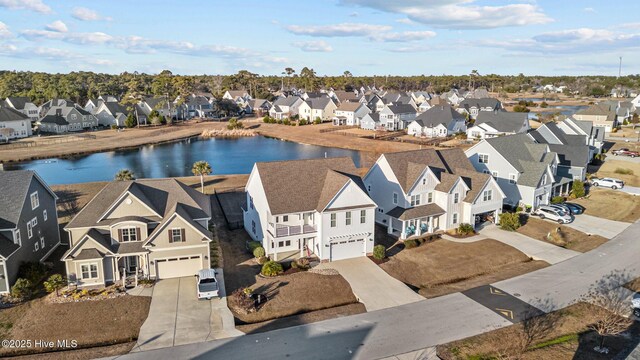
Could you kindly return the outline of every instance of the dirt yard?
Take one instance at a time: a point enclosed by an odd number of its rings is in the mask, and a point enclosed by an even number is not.
[[[609,156],[603,165],[602,165],[596,174],[597,177],[611,177],[620,179],[624,181],[626,185],[633,186],[640,186],[640,163],[636,163],[623,160],[614,160],[620,156],[607,155]],[[629,174],[617,173],[616,170],[625,172],[632,171],[634,174]]]
[[[563,225],[559,225],[550,221],[529,217],[524,225],[517,229],[517,232],[538,240],[544,241],[549,243],[569,249],[581,252],[586,252],[598,247],[607,241],[606,238],[596,235],[589,235],[579,231]],[[551,239],[546,236],[551,233]],[[560,231],[556,232],[559,227]]]
[[[447,294],[506,279],[548,266],[545,261],[534,261],[522,253],[509,246],[492,239],[487,239],[471,243],[458,243],[445,240],[439,240],[411,249],[405,249],[390,257],[388,261],[380,265],[387,273],[401,281],[419,289],[420,295],[430,298]]]
[[[11,308],[0,310],[0,322],[2,326],[2,339],[37,339],[50,341],[65,340],[76,340],[79,347],[88,347],[129,343],[136,340],[141,326],[147,316],[151,299],[147,297],[125,296],[112,299],[55,304],[47,302],[45,298],[39,298]],[[16,349],[1,348],[0,356],[6,356],[12,354],[19,354]]]
[[[623,192],[604,189],[596,189],[592,188],[589,194],[586,198],[573,200],[571,201],[586,207],[585,213],[594,216],[614,220],[626,222],[634,222],[640,218],[640,196],[634,196]]]
[[[634,335],[629,338],[621,337],[607,337],[605,344],[611,350],[609,354],[599,354],[593,351],[594,346],[599,345],[599,337],[588,329],[588,325],[596,321],[592,314],[591,305],[584,303],[578,303],[546,316],[545,317],[553,329],[534,342],[523,355],[516,349],[518,341],[524,335],[522,323],[517,324],[465,339],[438,346],[437,351],[438,356],[444,360],[517,358],[528,360],[588,359],[598,360],[613,359],[617,354],[624,355],[629,346],[635,346],[638,340],[633,338],[638,335],[638,322],[628,330]]]

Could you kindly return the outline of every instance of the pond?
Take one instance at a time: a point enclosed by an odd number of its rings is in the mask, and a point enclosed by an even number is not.
[[[25,162],[5,164],[5,170],[25,169],[34,170],[50,185],[113,180],[115,173],[121,169],[131,169],[137,178],[154,178],[192,176],[191,169],[193,163],[200,160],[206,160],[211,166],[214,174],[249,174],[255,162],[349,156],[353,159],[356,166],[360,166],[360,153],[357,151],[303,144],[259,136],[229,139],[204,139],[194,138],[182,141],[164,144],[144,146],[136,149],[97,153],[88,155],[62,158],[55,158]]]
[[[574,114],[580,110],[584,109],[588,107],[588,105],[558,105],[554,106],[550,106],[546,108],[544,112],[540,112],[544,115],[547,114],[552,114],[558,112],[565,116],[569,116]],[[532,111],[528,114],[529,119],[533,119],[537,118],[536,112]]]

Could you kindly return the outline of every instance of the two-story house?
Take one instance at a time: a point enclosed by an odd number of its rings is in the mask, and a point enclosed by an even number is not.
[[[417,110],[412,105],[404,104],[393,104],[391,105],[385,105],[383,109],[380,112],[380,119],[384,126],[389,131],[396,131],[405,129],[411,121],[415,119],[417,115]]]
[[[582,121],[569,117],[558,123],[557,124],[560,129],[567,135],[582,135],[586,136],[586,144],[589,145],[592,150],[592,154],[601,154],[605,139],[605,132],[603,128],[594,126],[591,121]]]
[[[134,108],[134,113],[138,118],[143,117],[148,118],[149,114],[154,110],[155,110],[162,116],[168,119],[177,118],[177,110],[174,104],[166,98],[162,97],[146,97],[137,103],[140,108]],[[140,109],[142,113],[138,113]]]
[[[290,96],[286,97],[281,97],[274,101],[273,106],[270,108],[269,113],[270,117],[280,120],[292,117],[299,114],[299,108],[304,101],[300,97],[296,96]]]
[[[327,96],[323,96],[321,97],[311,97],[301,103],[298,109],[298,113],[301,119],[305,119],[308,121],[314,121],[319,118],[323,121],[330,121],[334,118],[337,107],[333,100]]]
[[[542,205],[549,204],[559,161],[558,155],[550,150],[549,145],[536,143],[527,133],[484,139],[464,152],[477,171],[491,174],[497,181],[506,197],[504,203],[514,207],[519,205],[530,206],[535,209]]]
[[[444,150],[425,149],[384,154],[380,157],[365,176],[363,180],[369,194],[378,206],[375,218],[377,223],[386,227],[388,233],[401,239],[457,228],[462,222],[475,225],[488,219],[496,221],[501,211],[504,195],[497,183],[491,176],[475,170],[461,149],[450,149]]]
[[[247,208],[243,209],[244,227],[253,240],[261,242],[267,255],[274,260],[281,261],[314,256],[323,261],[330,261],[363,256],[372,253],[374,244],[374,217],[376,205],[367,194],[351,157],[271,162],[258,162],[254,166],[246,186]]]
[[[39,118],[39,107],[32,103],[28,97],[7,97],[4,101],[4,105],[20,112],[29,118],[31,123],[35,123]]]
[[[457,133],[466,131],[466,118],[456,111],[449,105],[441,105],[432,107],[415,118],[408,126],[407,130],[409,135],[413,135],[419,137],[426,137],[430,138],[451,136]]]
[[[467,128],[467,138],[470,139],[480,140],[493,137],[523,133],[527,132],[531,129],[527,113],[510,112],[502,111],[481,111],[477,116],[471,127]]]
[[[210,243],[213,236],[208,229],[211,216],[210,197],[197,191],[174,179],[146,179],[131,181],[116,181],[108,184],[73,218],[65,228],[69,236],[70,248],[61,259],[65,262],[69,282],[80,287],[102,286],[134,278],[161,279],[196,275],[199,270],[210,268]]]
[[[335,111],[335,115],[333,119],[333,124],[336,125],[360,126],[360,122],[363,117],[372,111],[364,104],[359,102],[342,102],[339,107]]]
[[[17,279],[19,266],[24,262],[36,262],[46,260],[60,243],[56,203],[57,198],[55,194],[37,174],[30,170],[17,170],[15,171],[0,171],[0,293],[8,293]]]
[[[461,101],[458,107],[459,112],[468,114],[470,119],[476,119],[478,115],[482,112],[493,112],[503,109],[500,101],[494,98],[466,98],[462,101]]]
[[[110,126],[114,125],[120,127],[125,126],[125,120],[129,113],[126,107],[116,102],[101,102],[98,107],[94,111],[95,116],[97,119],[99,125],[104,126]]]
[[[572,117],[577,120],[586,121],[591,121],[595,127],[603,127],[606,133],[607,133],[618,126],[616,107],[611,104],[603,103],[599,103],[590,106],[575,113]]]
[[[32,126],[30,118],[23,113],[9,107],[2,106],[0,109],[0,142],[6,142],[12,139],[20,138],[24,138],[32,135]]]
[[[83,130],[93,128],[98,126],[98,121],[96,117],[82,108],[77,106],[68,106],[55,106],[50,108],[42,119],[39,120],[37,124],[40,131],[59,134],[61,133],[82,131]]]

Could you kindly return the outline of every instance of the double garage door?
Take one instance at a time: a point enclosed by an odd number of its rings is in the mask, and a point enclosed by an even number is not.
[[[354,240],[348,240],[338,241],[331,244],[331,255],[330,259],[333,261],[363,256],[365,255],[365,243],[364,239],[356,239]]]
[[[162,259],[156,259],[156,275],[157,279],[164,279],[180,277],[195,276],[202,267],[202,260],[200,255],[196,255],[192,256],[187,256]]]

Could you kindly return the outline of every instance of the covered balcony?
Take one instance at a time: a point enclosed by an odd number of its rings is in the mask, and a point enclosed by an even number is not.
[[[288,225],[269,223],[268,230],[271,235],[275,238],[286,237],[296,235],[309,234],[317,232],[317,225],[313,224]]]

